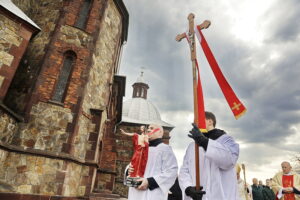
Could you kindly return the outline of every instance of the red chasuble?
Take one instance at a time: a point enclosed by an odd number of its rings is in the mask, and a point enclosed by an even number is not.
[[[283,175],[282,178],[282,183],[284,188],[289,187],[293,187],[293,175]],[[284,194],[284,200],[295,200],[295,196],[294,193],[289,193],[291,194]]]
[[[144,147],[138,144],[138,134],[134,134],[133,137],[134,152],[133,156],[131,160],[131,163],[134,169],[134,172],[130,174],[130,177],[143,177],[147,163],[148,155],[149,144],[145,142],[145,146]]]

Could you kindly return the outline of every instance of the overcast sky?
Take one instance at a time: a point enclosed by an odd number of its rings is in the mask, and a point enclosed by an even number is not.
[[[142,67],[144,68],[144,79],[149,84],[148,99],[158,107],[163,120],[177,127],[171,132],[171,144],[180,165],[186,148],[191,140],[186,136],[191,127],[193,119],[192,71],[188,45],[186,41],[176,42],[174,36],[187,30],[188,26],[187,16],[192,11],[195,15],[195,20],[198,25],[207,19],[213,23],[209,28],[203,31],[207,41],[217,60],[221,69],[237,95],[247,108],[247,113],[236,121],[222,93],[200,48],[197,49],[198,62],[200,63],[201,76],[206,110],[214,112],[217,118],[217,128],[223,129],[237,140],[240,145],[240,156],[238,162],[246,165],[248,183],[254,177],[263,180],[272,176],[280,170],[280,163],[285,160],[289,160],[300,151],[300,62],[300,5],[298,0],[242,0],[213,0],[209,1],[201,0],[187,0],[183,1],[173,0],[123,0],[129,12],[129,27],[128,40],[123,50],[120,74],[127,77],[126,95],[124,100],[132,98],[132,85],[139,75]]]

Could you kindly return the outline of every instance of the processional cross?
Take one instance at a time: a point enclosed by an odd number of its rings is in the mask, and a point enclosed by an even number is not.
[[[245,166],[246,165],[242,164],[243,173],[244,179],[244,192],[246,199],[247,200],[249,200],[249,198],[247,190],[246,174]]]
[[[188,34],[184,33],[176,35],[176,41],[180,42],[183,38],[187,38],[189,44],[191,55],[192,66],[193,76],[193,86],[194,106],[194,123],[198,125],[198,117],[197,96],[197,85],[196,64],[196,49],[195,40],[194,21],[195,15],[192,13],[190,13],[187,18],[189,22],[189,29]],[[200,177],[199,156],[199,146],[196,142],[195,145],[195,162],[196,186],[196,190],[200,190]],[[211,25],[210,21],[206,20],[201,24],[199,25],[200,29],[206,29]]]

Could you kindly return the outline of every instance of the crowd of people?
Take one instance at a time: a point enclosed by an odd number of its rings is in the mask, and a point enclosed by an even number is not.
[[[277,173],[273,178],[267,179],[266,180],[264,185],[263,181],[253,178],[252,181],[252,185],[247,184],[240,176],[241,169],[238,164],[236,168],[239,190],[239,194],[237,199],[248,200],[296,200],[300,199],[299,193],[300,185],[300,175],[292,171],[292,167],[290,163],[284,160],[281,164],[282,171]]]
[[[244,200],[276,200],[276,196],[273,190],[272,189],[272,184],[271,186],[272,181],[272,177],[271,179],[266,179],[265,183],[264,185],[262,180],[258,181],[257,177],[252,179],[253,184],[252,185],[246,184],[245,183],[241,178],[239,179],[238,177],[238,189],[239,187],[238,195],[237,199]]]
[[[132,160],[126,169],[124,183],[129,187],[128,200],[233,200],[300,200],[300,176],[292,171],[292,168],[289,162],[281,162],[282,171],[278,173],[271,179],[266,179],[265,185],[255,177],[251,186],[242,179],[240,165],[236,165],[239,155],[239,144],[229,135],[225,131],[216,128],[216,118],[214,114],[210,112],[205,112],[205,119],[207,132],[203,133],[194,123],[192,129],[188,135],[193,140],[187,148],[183,161],[182,167],[178,168],[177,160],[171,147],[162,142],[163,133],[163,129],[160,125],[152,124],[148,126],[147,131],[143,128],[141,134],[131,134],[121,130],[124,135],[132,136],[135,150]],[[197,146],[199,149],[199,158],[195,159],[195,152]],[[196,165],[199,161],[199,172],[196,174]],[[132,174],[139,174],[134,176]]]

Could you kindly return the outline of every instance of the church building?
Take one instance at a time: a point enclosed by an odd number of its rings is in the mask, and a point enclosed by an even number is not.
[[[123,0],[0,0],[0,199],[27,200],[80,200],[102,200],[126,198],[128,189],[123,183],[124,173],[125,168],[129,163],[133,153],[132,138],[120,134],[120,127],[128,132],[137,132],[140,126],[154,123],[163,126],[164,132],[163,141],[168,144],[170,137],[170,133],[174,126],[162,120],[159,112],[155,105],[148,100],[149,92],[149,85],[144,81],[143,72],[134,84],[132,98],[124,102],[126,77],[119,75],[120,63],[122,48],[127,39],[129,16]]]
[[[85,199],[94,200],[118,198],[120,196],[112,194],[112,188],[108,184],[104,189],[100,179],[107,177],[107,172],[102,149],[104,149],[115,129],[116,124],[121,122],[122,105],[125,92],[125,77],[119,75],[119,65],[122,48],[127,39],[129,14],[122,0],[0,0],[0,199],[10,199],[19,200],[62,199],[66,200]]]

